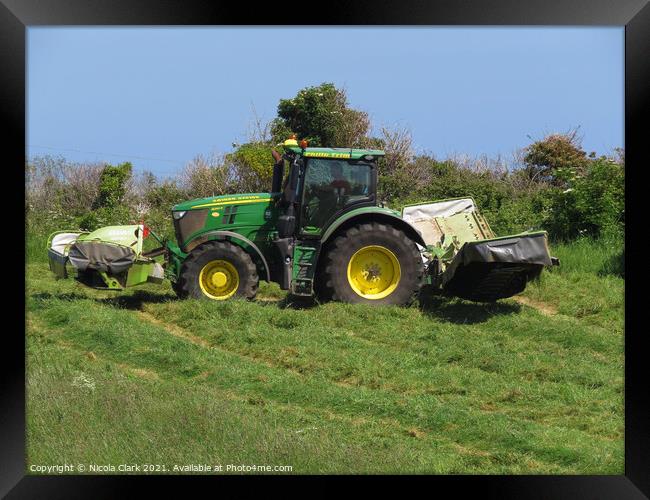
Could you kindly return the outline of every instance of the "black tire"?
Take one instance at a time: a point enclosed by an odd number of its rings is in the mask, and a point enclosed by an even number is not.
[[[172,289],[178,297],[182,297],[182,291],[180,287],[180,279],[175,280],[177,281],[171,281],[171,287]]]
[[[199,246],[191,252],[182,265],[179,278],[173,288],[180,298],[200,298],[210,300],[217,300],[204,293],[199,283],[199,277],[202,269],[210,262],[216,260],[222,260],[231,264],[238,271],[239,283],[233,297],[244,297],[248,299],[253,299],[257,292],[259,281],[257,269],[249,254],[240,247],[227,241],[210,241]]]
[[[401,231],[390,225],[373,222],[351,227],[333,241],[325,250],[324,260],[319,267],[319,273],[317,279],[317,289],[320,299],[354,303],[363,303],[377,305],[407,305],[414,299],[422,286],[424,270],[422,258],[416,244]],[[400,277],[395,289],[385,297],[374,299],[365,298],[353,289],[348,278],[348,264],[357,251],[368,246],[380,246],[391,251],[399,263]]]

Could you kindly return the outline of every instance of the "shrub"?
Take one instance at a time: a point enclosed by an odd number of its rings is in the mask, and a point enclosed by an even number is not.
[[[185,167],[182,172],[180,178],[180,188],[186,193],[189,198],[200,198],[232,193],[237,191],[237,180],[233,167],[225,161],[223,157],[218,155],[213,154],[208,156],[198,155],[189,163]]]
[[[26,201],[28,210],[34,210],[49,217],[58,217],[64,215],[78,215],[91,209],[98,195],[99,180],[103,166],[98,164],[72,163],[60,157],[43,156],[33,158],[26,166]]]
[[[512,188],[495,174],[488,171],[477,172],[465,167],[460,166],[451,160],[439,161],[429,156],[421,155],[399,167],[395,171],[380,175],[380,187],[383,199],[393,200],[393,204],[402,204],[441,199],[468,196],[472,196],[482,210],[498,210],[504,200],[513,196]]]
[[[76,224],[79,229],[86,231],[93,231],[105,226],[118,225],[134,224],[139,222],[137,214],[124,205],[117,205],[109,207],[101,207],[90,211],[81,216],[76,219]]]
[[[164,208],[160,207],[150,210],[144,220],[145,220],[146,225],[156,232],[157,235],[175,241],[175,237],[171,212],[171,206]]]
[[[573,171],[566,178],[567,188],[563,190],[553,190],[550,209],[543,223],[556,238],[568,240],[582,235],[593,236],[598,236],[606,232],[622,231],[624,227],[624,166],[607,158],[602,157],[588,162],[583,174],[579,174]]]
[[[186,197],[186,195],[176,182],[171,180],[167,180],[160,183],[155,182],[151,185],[148,190],[144,193],[143,198],[149,210],[161,208],[167,210],[171,209],[171,207],[183,201]]]
[[[498,235],[502,236],[510,234],[514,234],[528,230],[538,230],[547,229],[544,224],[544,215],[548,210],[548,194],[547,189],[542,189],[535,193],[530,192],[514,194],[510,197],[502,199],[499,208],[489,208],[485,210],[481,210],[494,232]]]
[[[548,182],[558,185],[565,185],[567,172],[582,172],[588,163],[587,154],[582,150],[576,129],[564,134],[552,134],[539,141],[534,142],[525,149],[524,161],[526,165],[526,171],[530,179],[540,182]]]
[[[242,191],[249,192],[255,192],[264,190],[270,188],[273,171],[273,159],[271,153],[272,143],[260,142],[252,142],[241,145],[232,153],[226,156],[226,161],[230,163],[234,173],[238,185]]]
[[[127,189],[127,184],[132,175],[132,166],[130,162],[127,162],[114,166],[107,164],[102,170],[99,181],[98,195],[94,204],[94,208],[107,207],[114,207],[120,204],[124,199]]]

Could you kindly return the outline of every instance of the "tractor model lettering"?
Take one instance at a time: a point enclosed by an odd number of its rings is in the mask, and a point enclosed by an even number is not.
[[[329,158],[350,158],[350,153],[340,153],[318,152],[314,152],[304,151],[304,157],[308,157]]]

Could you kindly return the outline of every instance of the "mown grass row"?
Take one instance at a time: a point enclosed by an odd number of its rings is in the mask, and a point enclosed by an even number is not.
[[[511,300],[488,306],[438,297],[410,308],[377,308],[331,303],[304,309],[293,307],[276,287],[263,287],[258,301],[201,302],[176,300],[168,287],[149,287],[119,294],[89,290],[71,281],[53,281],[43,261],[28,265],[28,463],[60,463],[64,458],[97,463],[147,462],[174,463],[264,463],[293,465],[293,472],[547,473],[623,473],[623,280],[614,274],[595,272],[572,260],[572,248],[552,248],[563,264],[527,290],[525,295],[533,304],[544,302],[553,312],[549,315]]]

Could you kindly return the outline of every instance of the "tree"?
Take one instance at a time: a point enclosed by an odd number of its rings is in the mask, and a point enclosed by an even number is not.
[[[550,183],[556,185],[565,185],[572,177],[583,173],[589,161],[585,152],[581,147],[580,140],[576,129],[564,134],[552,134],[539,141],[535,141],[525,149],[523,159],[527,175],[531,180]]]
[[[101,173],[99,181],[99,189],[98,195],[95,201],[94,208],[98,208],[105,207],[109,208],[114,207],[122,202],[127,191],[127,184],[132,175],[132,165],[129,161],[115,166],[106,164]]]
[[[272,123],[271,132],[275,142],[280,142],[286,139],[290,133],[294,133],[301,139],[307,139],[311,146],[336,147],[355,147],[364,141],[370,127],[370,123],[367,113],[349,108],[345,91],[337,88],[331,83],[323,83],[318,86],[304,88],[292,99],[281,99],[278,108],[278,117]]]

